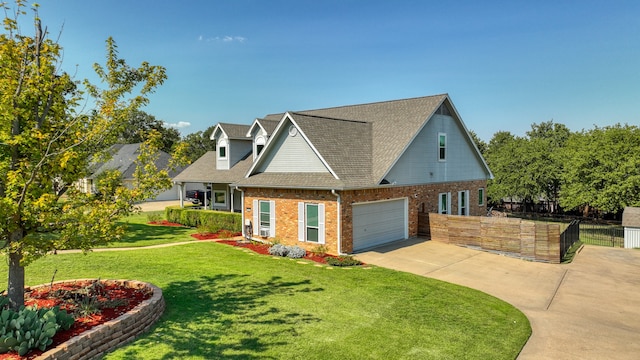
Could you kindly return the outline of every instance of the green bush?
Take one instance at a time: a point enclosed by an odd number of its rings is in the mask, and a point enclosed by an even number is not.
[[[344,256],[334,257],[327,257],[326,260],[327,264],[334,266],[342,266],[340,267],[349,266],[355,266],[360,265],[363,263],[362,262],[356,259],[351,256],[347,256],[343,255]]]
[[[197,210],[185,208],[173,207],[167,207],[165,210],[165,218],[170,222],[179,223],[186,226],[205,229],[209,232],[215,233],[220,230],[228,230],[234,232],[242,232],[242,215],[237,213],[206,210]]]

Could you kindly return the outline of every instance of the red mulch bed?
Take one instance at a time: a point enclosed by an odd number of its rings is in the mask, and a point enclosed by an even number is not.
[[[116,318],[126,313],[134,308],[143,301],[151,297],[152,293],[146,289],[141,289],[126,287],[118,283],[112,283],[106,284],[102,282],[101,296],[97,296],[99,300],[111,299],[112,300],[117,300],[121,299],[126,300],[126,305],[119,306],[114,308],[104,308],[98,313],[84,317],[76,318],[74,323],[69,330],[61,330],[56,333],[53,338],[53,342],[48,349],[53,348],[82,333],[94,327]],[[85,287],[91,283],[91,281],[80,281],[73,283],[66,283],[54,284],[52,288],[48,286],[41,287],[25,292],[25,305],[36,305],[39,307],[50,307],[57,306],[70,312],[74,312],[73,305],[53,296],[51,292],[59,289],[74,290]],[[22,357],[15,352],[11,352],[0,354],[0,360],[11,359],[33,359],[43,353],[39,349],[34,349],[26,355]]]
[[[148,222],[148,224],[155,225],[165,226],[184,227],[184,225],[177,223],[170,222],[166,220],[161,220],[159,221],[154,221]]]
[[[239,231],[238,233],[234,233],[227,231],[222,230],[216,233],[194,234],[190,235],[193,237],[199,240],[225,239],[226,239],[243,235]]]
[[[233,246],[246,248],[255,252],[259,254],[266,255],[270,255],[268,250],[271,245],[254,242],[246,242],[234,240],[220,240],[219,243],[221,243]],[[302,259],[310,260],[322,264],[326,264],[326,257],[335,257],[332,255],[326,254],[322,256],[307,252],[306,256]]]

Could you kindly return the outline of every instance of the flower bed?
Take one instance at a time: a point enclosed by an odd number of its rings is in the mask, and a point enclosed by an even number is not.
[[[222,230],[215,233],[200,233],[192,234],[191,236],[199,240],[206,240],[223,239],[227,239],[235,237],[240,236],[243,234],[239,232],[236,233],[224,230]]]
[[[183,225],[178,223],[170,222],[166,220],[158,220],[156,221],[149,221],[148,224],[153,225],[167,226],[182,227],[186,227]]]
[[[238,247],[246,248],[255,252],[259,254],[266,255],[270,255],[269,250],[272,244],[267,244],[254,241],[249,242],[233,240],[221,240],[216,242]],[[301,259],[306,259],[318,263],[323,264],[327,264],[327,258],[334,258],[338,259],[340,257],[336,256],[327,254],[321,255],[309,252]]]
[[[136,281],[114,280],[98,281],[101,288],[98,298],[113,304],[121,302],[120,306],[104,308],[98,313],[77,317],[72,327],[68,330],[60,331],[55,334],[53,343],[49,349],[43,353],[37,350],[33,350],[25,356],[21,357],[14,353],[0,354],[0,359],[49,359],[92,358],[123,344],[133,340],[136,336],[148,330],[153,323],[160,317],[164,309],[164,301],[161,290],[151,284]],[[55,296],[96,283],[96,280],[56,281],[52,287],[48,284],[27,288],[25,294],[25,304],[45,307],[58,306],[72,313],[79,311],[70,302]]]

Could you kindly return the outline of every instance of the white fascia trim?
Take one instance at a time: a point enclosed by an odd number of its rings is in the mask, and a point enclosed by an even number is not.
[[[218,123],[213,130],[210,137],[210,140],[215,140],[216,138],[216,136],[215,136],[218,130],[220,130],[224,136],[224,137],[228,138],[227,134],[226,133],[223,129],[221,125]]]
[[[264,134],[266,134],[266,130],[264,128],[261,124],[259,120],[259,119],[256,118],[253,122],[246,135],[246,137],[250,137],[254,136],[252,134],[254,130],[255,127],[257,126],[261,129]]]
[[[271,135],[268,138],[262,152],[258,156],[244,177],[247,178],[252,175],[257,166],[261,163],[266,153],[270,152],[270,146],[271,142],[278,138],[283,130],[284,126],[283,124],[288,120],[295,126],[299,133],[305,140],[309,144],[313,151],[319,158],[323,164],[329,171],[335,179],[339,180],[338,176],[328,164],[309,140],[308,138],[293,119],[289,112],[286,112]]]
[[[412,137],[410,141],[406,144],[399,156],[395,159],[381,178],[377,179],[376,183],[378,184],[384,179],[385,179],[388,174],[394,167],[399,160],[404,154],[408,149],[410,145],[414,142],[417,137],[432,118],[435,112],[442,104],[447,98],[448,100],[448,95],[445,95],[445,97],[433,110]]]
[[[477,146],[473,140],[468,129],[456,109],[452,101],[450,100],[447,94],[446,98],[453,111],[455,115],[454,119],[458,121],[462,126],[462,127],[465,132],[467,139],[472,145],[475,150],[477,156],[482,162],[482,163],[489,175],[489,179],[493,179],[494,176],[485,160]]]
[[[284,115],[289,117],[289,119],[296,128],[298,131],[300,135],[302,135],[305,140],[309,145],[312,149],[315,154],[316,154],[323,164],[329,171],[334,177],[337,181],[339,178],[337,175],[318,151],[313,144],[306,135],[300,128],[298,125],[291,116],[288,113]]]

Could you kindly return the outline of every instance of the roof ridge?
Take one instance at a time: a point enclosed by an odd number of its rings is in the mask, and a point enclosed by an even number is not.
[[[368,124],[369,122],[364,121],[360,120],[356,120],[339,118],[324,116],[312,114],[306,114],[302,112],[294,112],[290,111],[287,113],[291,114],[300,115],[308,117],[316,118],[320,118],[324,119],[341,121],[357,123]]]
[[[353,104],[337,106],[324,108],[312,109],[297,111],[298,113],[302,112],[311,111],[317,111],[333,109],[344,108],[354,107],[361,106],[372,105],[397,102],[413,100],[431,98],[442,96],[448,96],[448,93],[442,93],[440,94],[431,95],[425,96],[419,96],[410,98],[396,99],[392,100],[376,101],[367,103]]]

